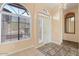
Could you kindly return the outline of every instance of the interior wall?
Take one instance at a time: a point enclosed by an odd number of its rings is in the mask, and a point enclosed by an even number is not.
[[[79,22],[79,15],[78,18],[77,23],[78,21],[77,28],[77,33],[78,31],[77,36],[77,40],[79,43],[79,26],[78,28]],[[78,16],[79,14],[79,3],[78,5]],[[78,45],[79,45],[79,44],[78,43]]]
[[[65,15],[70,12],[74,12],[75,14],[75,34],[71,34],[65,33],[65,30],[64,33],[64,40],[72,41],[77,42],[78,42],[78,38],[77,40],[78,36],[78,7],[73,7],[75,8],[69,9],[64,11],[64,15]],[[65,19],[64,20],[65,22]]]
[[[63,39],[63,16],[62,18],[63,14],[63,4],[62,4],[58,6],[52,15],[53,15],[52,27],[54,28],[52,28],[53,32],[52,31],[53,34],[53,42],[57,44],[61,44]]]

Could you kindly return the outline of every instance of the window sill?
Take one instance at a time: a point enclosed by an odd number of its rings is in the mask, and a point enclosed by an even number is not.
[[[18,40],[10,41],[0,43],[2,45],[8,44],[12,44],[24,41],[31,40],[31,38],[27,38],[27,39]]]

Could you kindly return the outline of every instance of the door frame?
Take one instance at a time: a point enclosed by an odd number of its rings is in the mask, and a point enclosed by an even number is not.
[[[44,42],[43,35],[43,20],[42,23],[42,35],[41,33],[42,37],[41,35],[42,38],[39,42],[39,38],[37,38],[39,43],[47,43],[52,42],[52,26],[50,26],[50,29],[51,33],[50,31],[51,37],[49,41],[50,42]],[[50,21],[49,25],[51,25],[52,20],[51,22],[52,19],[51,16],[43,13],[39,13],[38,16],[38,17],[42,16],[46,16],[47,17],[48,15],[49,19],[49,23]],[[37,22],[39,20],[38,18]],[[37,34],[39,34],[38,31]]]

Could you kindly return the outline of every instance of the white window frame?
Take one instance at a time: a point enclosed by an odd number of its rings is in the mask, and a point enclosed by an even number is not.
[[[3,42],[1,43],[1,15],[4,14],[15,16],[18,16],[15,14],[6,12],[2,11],[1,10],[0,17],[0,44],[6,44],[14,43],[22,41],[24,41],[32,39],[32,17],[30,15],[31,20],[30,18],[30,37],[25,39],[20,40],[16,40],[5,42]],[[17,15],[20,16],[21,18],[21,16],[25,18],[28,17],[23,15],[24,16],[20,15]]]

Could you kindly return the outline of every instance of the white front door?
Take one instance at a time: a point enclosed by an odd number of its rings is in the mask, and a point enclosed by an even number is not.
[[[39,36],[39,43],[47,43],[51,42],[52,38],[51,25],[51,21],[50,16],[46,15],[41,15],[39,18],[39,23],[37,24],[41,25],[39,27],[39,34],[38,32]]]

